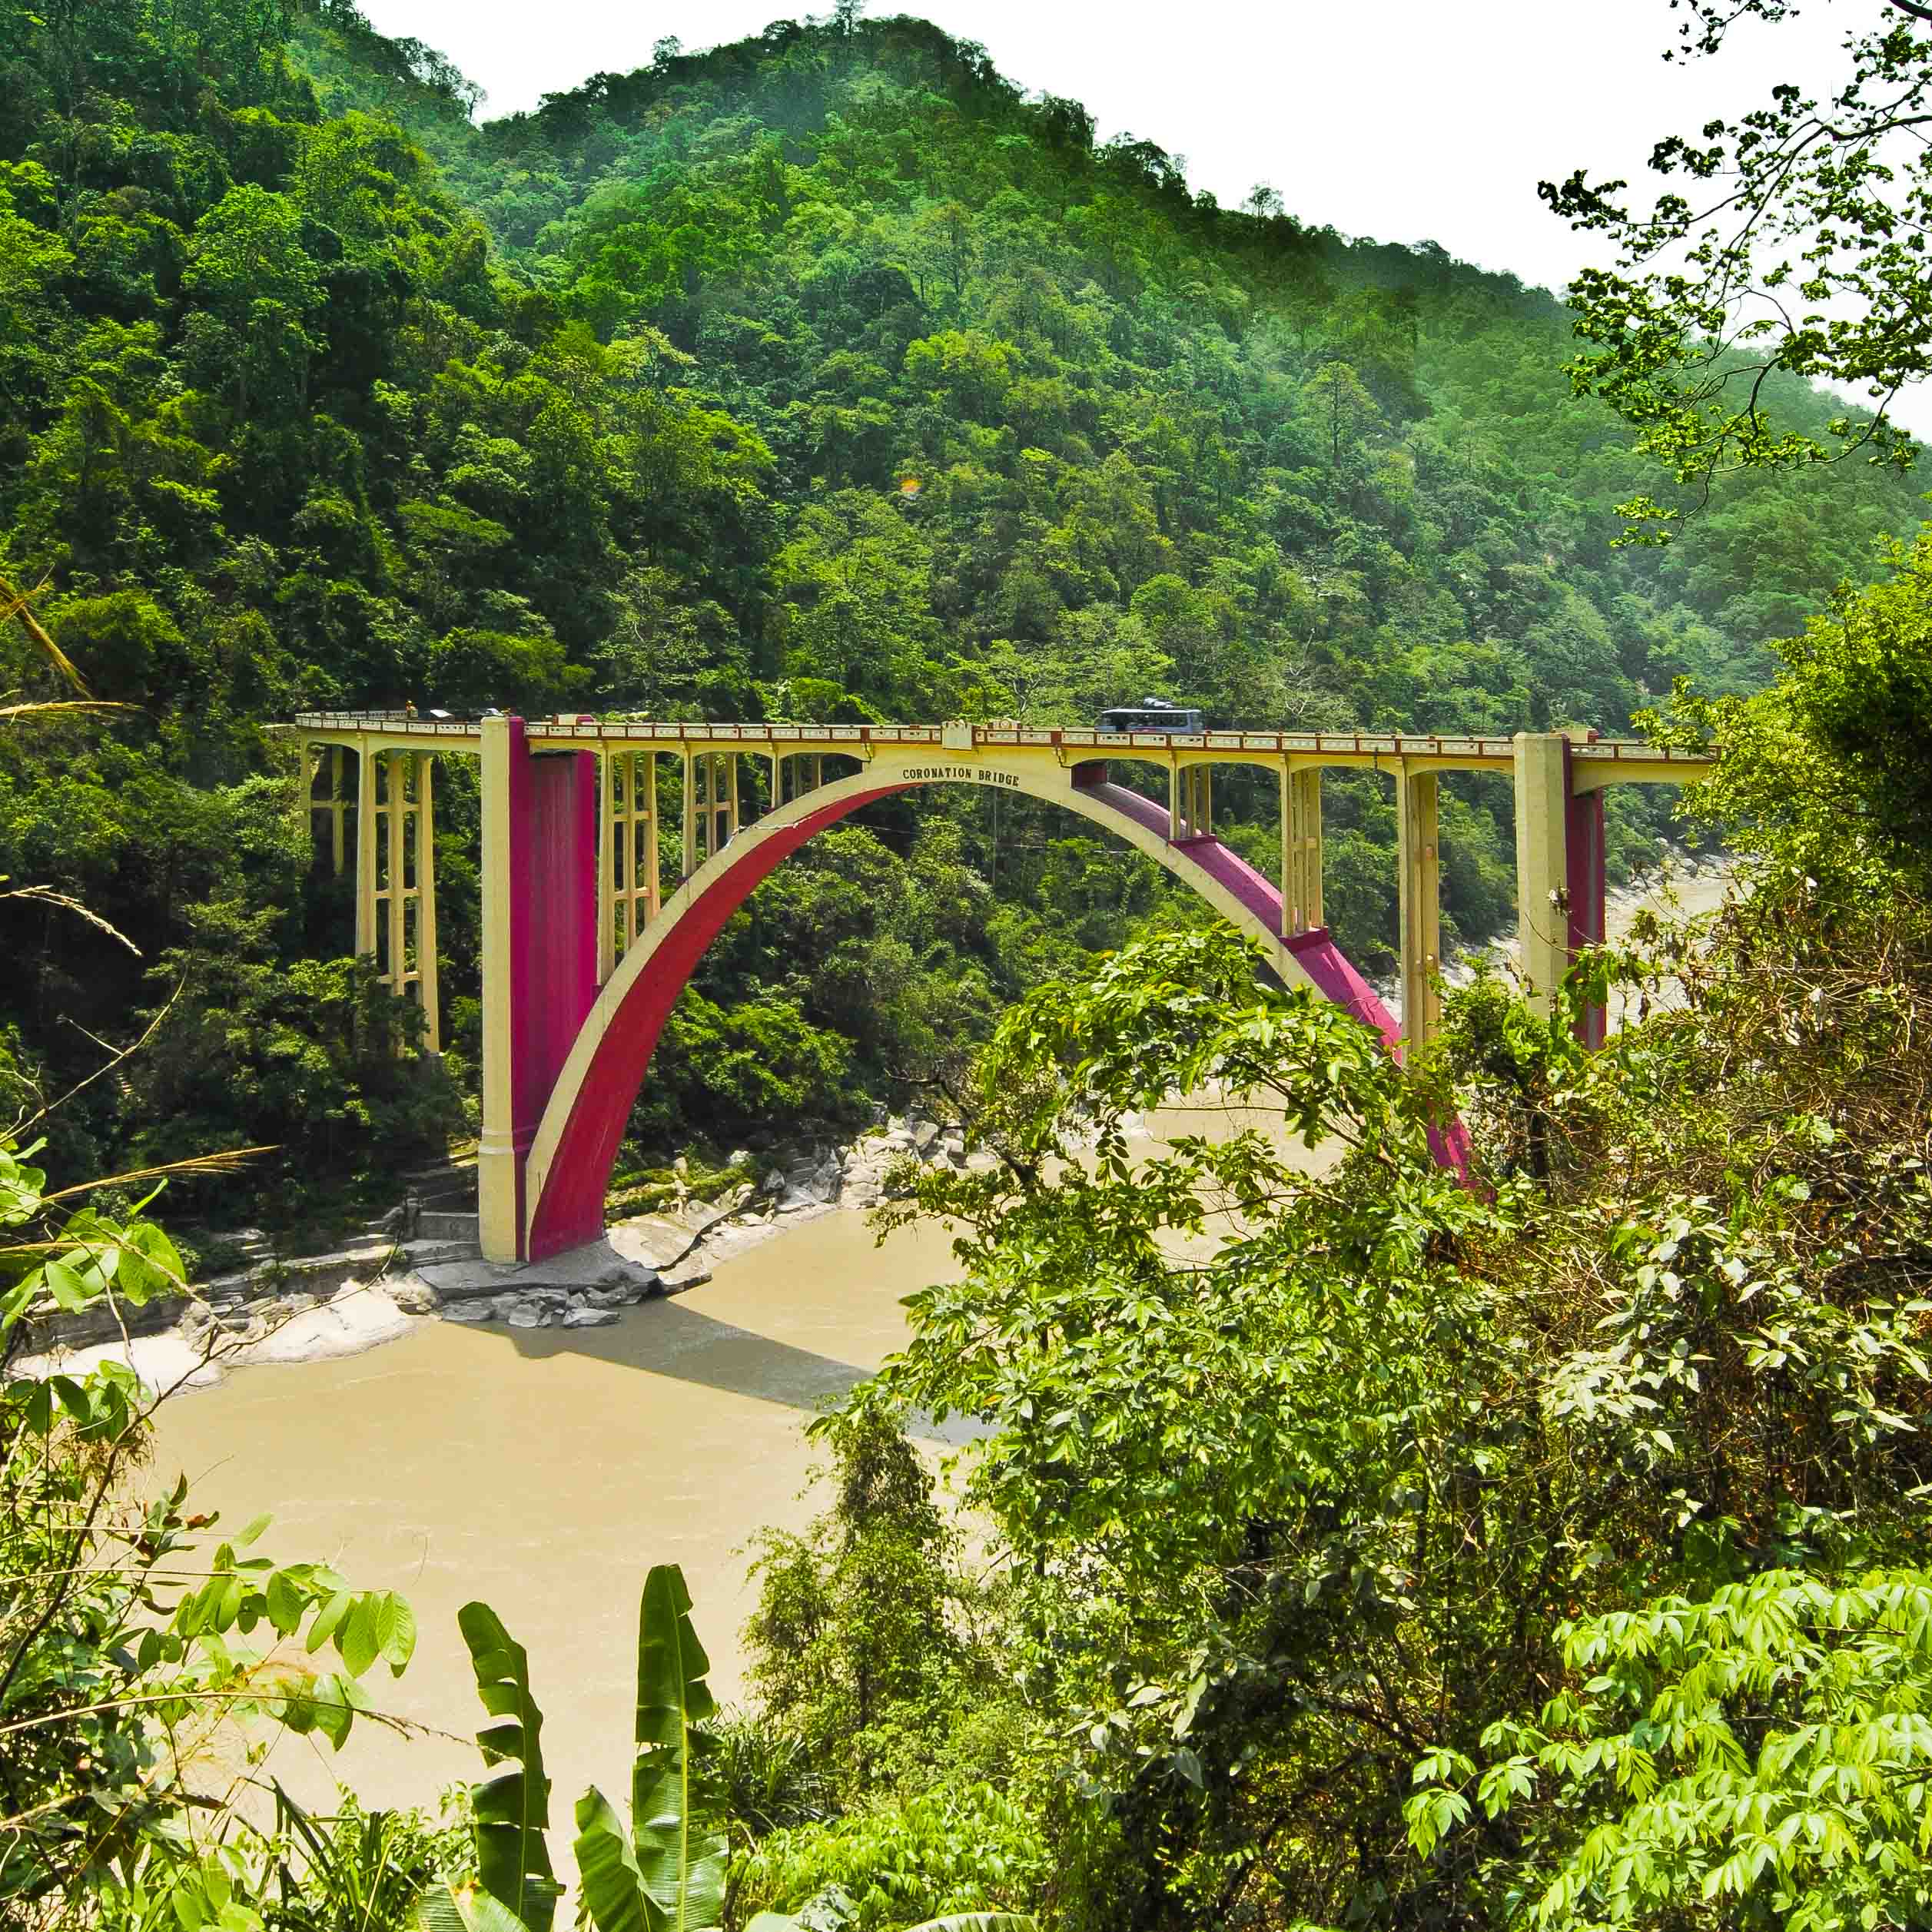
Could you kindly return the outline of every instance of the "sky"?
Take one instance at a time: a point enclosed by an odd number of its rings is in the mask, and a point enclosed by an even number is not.
[[[1877,17],[1874,0],[1818,0],[1785,25],[1744,22],[1717,59],[1668,65],[1661,57],[1684,15],[1653,0],[928,0],[921,6],[872,0],[871,15],[911,11],[986,47],[1001,71],[1024,88],[1075,97],[1094,115],[1101,138],[1130,132],[1186,159],[1189,182],[1233,206],[1259,182],[1274,185],[1298,220],[1386,242],[1436,241],[1459,258],[1557,290],[1602,250],[1545,211],[1535,187],[1582,166],[1592,179],[1639,177],[1652,141],[1760,103],[1781,80],[1823,88],[1844,68],[1837,48],[1845,30]],[[659,38],[675,35],[689,51],[759,32],[768,22],[815,10],[768,0],[360,0],[364,14],[384,33],[416,37],[448,55],[486,91],[484,118],[525,108],[601,71],[623,71],[648,62]],[[1922,391],[1897,413],[1922,435],[1932,431],[1932,397]]]
[[[1002,72],[1023,87],[1080,98],[1095,115],[1102,138],[1129,131],[1187,160],[1190,182],[1233,205],[1260,181],[1275,185],[1298,219],[1386,241],[1436,241],[1459,257],[1554,287],[1588,258],[1588,243],[1541,208],[1535,184],[1574,169],[1635,177],[1655,138],[1759,100],[1778,79],[1821,80],[1839,67],[1835,47],[1844,26],[1876,12],[1871,5],[1816,5],[1795,22],[1771,28],[1748,22],[1718,61],[1668,65],[1661,56],[1682,17],[1662,0],[934,0],[905,7],[875,0],[869,12],[914,12],[986,47]],[[360,0],[365,15],[385,34],[415,36],[447,55],[486,91],[484,118],[520,111],[600,71],[624,71],[648,63],[658,39],[674,35],[689,51],[759,32],[769,21],[812,12],[774,0]]]

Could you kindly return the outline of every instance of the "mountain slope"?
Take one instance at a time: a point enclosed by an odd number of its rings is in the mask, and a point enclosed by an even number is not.
[[[1917,511],[1908,485],[1854,470],[1728,487],[1671,551],[1614,550],[1614,502],[1651,483],[1610,418],[1569,394],[1559,304],[1423,249],[1353,244],[1278,213],[1218,211],[1147,143],[1099,145],[1077,103],[1027,100],[975,50],[916,20],[800,28],[590,83],[531,115],[473,128],[463,80],[427,48],[382,39],[337,0],[287,15],[264,0],[126,1],[36,12],[0,1],[0,564],[117,715],[0,744],[0,870],[60,885],[113,919],[143,958],[16,905],[7,938],[26,968],[3,997],[22,1090],[80,1077],[131,1002],[184,990],[124,1095],[93,1087],[63,1117],[74,1161],[243,1139],[282,1142],[290,1167],[330,1167],[367,1148],[369,1117],[433,1139],[453,1100],[398,1085],[348,970],[300,963],[341,949],[345,911],[269,799],[260,722],[306,702],[589,705],[680,715],[1086,715],[1146,692],[1200,702],[1221,722],[1495,730],[1578,720],[1613,728],[1679,671],[1735,687],[1763,676],[1764,646]],[[968,1037],[1021,985],[1186,907],[1144,867],[1033,812],[938,798],[881,808],[773,885],[719,946],[669,1037],[640,1133],[744,1132],[773,1107],[830,1113]],[[1330,796],[1331,915],[1371,964],[1393,933],[1392,816],[1375,785],[1336,783]],[[1476,937],[1511,916],[1507,799],[1472,782],[1445,805],[1450,926]],[[474,802],[451,775],[442,891],[459,1088],[470,1074]],[[1264,861],[1273,800],[1232,778],[1220,815]],[[1619,801],[1618,851],[1645,850],[1661,803]],[[16,639],[8,682],[50,691],[42,660]],[[1775,403],[1798,417],[1825,405],[1791,387]]]

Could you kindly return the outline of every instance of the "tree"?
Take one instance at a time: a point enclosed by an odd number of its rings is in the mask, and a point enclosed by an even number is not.
[[[1614,267],[1586,270],[1571,287],[1578,336],[1593,347],[1571,366],[1578,391],[1602,395],[1641,432],[1641,443],[1678,480],[1708,495],[1712,478],[1729,467],[1807,464],[1863,450],[1872,461],[1906,467],[1914,457],[1911,439],[1886,413],[1902,389],[1932,372],[1932,294],[1928,294],[1924,237],[1932,200],[1932,11],[1912,0],[1885,0],[1880,21],[1848,38],[1849,72],[1826,98],[1798,85],[1780,85],[1764,107],[1656,143],[1648,166],[1668,184],[1647,210],[1625,196],[1623,181],[1590,184],[1583,170],[1539,190],[1553,211],[1580,230],[1606,237],[1617,252]],[[1780,22],[1798,12],[1794,0],[1688,0],[1677,59],[1716,55],[1741,20]],[[1784,418],[1777,375],[1821,379],[1862,392],[1873,407],[1836,417],[1819,432]],[[1680,513],[1645,497],[1624,508],[1654,533]]]
[[[277,1565],[256,1552],[266,1515],[209,1545],[199,1533],[215,1520],[191,1511],[184,1476],[143,1501],[134,1485],[151,1444],[153,1413],[172,1389],[148,1389],[126,1366],[111,1360],[85,1373],[55,1373],[15,1361],[35,1315],[101,1311],[124,1331],[129,1311],[187,1290],[182,1258],[147,1213],[164,1174],[124,1177],[155,1181],[131,1213],[115,1217],[65,1206],[76,1189],[55,1190],[12,1141],[0,1141],[0,1266],[7,1276],[0,1306],[0,1907],[10,1924],[33,1926],[79,1910],[115,1923],[141,1923],[147,1911],[198,1924],[221,1912],[227,1807],[204,1797],[198,1778],[209,1741],[226,1724],[258,1719],[340,1744],[372,1701],[360,1680],[380,1658],[400,1675],[414,1648],[413,1617],[393,1592],[355,1590],[324,1562]],[[302,1661],[327,1647],[336,1653],[333,1668]]]
[[[299,403],[304,397],[308,363],[326,345],[308,327],[321,306],[323,291],[319,268],[302,244],[300,210],[287,198],[250,184],[231,189],[197,226],[184,276],[184,286],[201,304],[190,317],[193,355],[217,387],[231,381],[237,413],[246,415],[252,403]]]

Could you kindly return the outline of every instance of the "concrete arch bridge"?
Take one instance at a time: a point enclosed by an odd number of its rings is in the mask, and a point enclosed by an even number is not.
[[[705,949],[755,886],[805,841],[868,802],[912,787],[963,782],[1047,800],[1095,822],[1164,866],[1264,948],[1276,971],[1347,1007],[1399,1052],[1403,1031],[1330,938],[1323,919],[1321,773],[1329,767],[1373,768],[1393,777],[1397,792],[1403,1008],[1407,1037],[1426,1041],[1439,1022],[1437,786],[1445,771],[1505,772],[1513,782],[1525,977],[1543,1008],[1575,951],[1604,933],[1604,787],[1613,783],[1682,783],[1707,761],[1588,735],[1535,734],[1490,739],[1363,733],[1115,732],[982,725],[702,725],[494,716],[467,721],[380,712],[302,714],[291,727],[302,748],[302,796],[339,872],[354,855],[357,949],[374,958],[387,984],[422,1004],[430,1047],[439,1043],[432,816],[434,760],[453,755],[480,760],[482,795],[483,1102],[478,1185],[482,1250],[492,1260],[538,1259],[601,1237],[606,1182],[662,1024]],[[1280,891],[1213,835],[1212,770],[1217,764],[1256,766],[1275,775],[1280,789],[1283,888]],[[1165,806],[1110,780],[1109,761],[1149,763],[1167,772]],[[673,833],[682,847],[677,878],[666,881],[661,854]]]

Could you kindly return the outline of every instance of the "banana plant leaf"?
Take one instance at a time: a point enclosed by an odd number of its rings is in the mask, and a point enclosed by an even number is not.
[[[529,1932],[523,1920],[500,1901],[478,1887],[440,1884],[431,1887],[417,1902],[410,1921],[414,1932]]]
[[[578,1801],[575,1814],[579,1832],[574,1845],[579,1870],[582,1898],[597,1932],[658,1932],[655,1908],[646,1895],[629,1837],[612,1805],[594,1787]]]
[[[690,1621],[692,1600],[678,1565],[659,1565],[647,1574],[640,1609],[632,1813],[637,1867],[650,1908],[652,1932],[710,1932],[722,1919],[728,1856],[728,1837],[713,1822],[716,1813],[700,1762],[707,1741],[693,1728],[712,1715],[715,1705],[705,1681],[709,1664]]]
[[[486,1768],[503,1767],[473,1788],[479,1877],[483,1893],[502,1905],[527,1932],[551,1932],[560,1887],[554,1878],[546,1841],[549,1788],[541,1754],[542,1715],[530,1690],[527,1656],[488,1605],[473,1602],[458,1612],[458,1624],[471,1656],[480,1698],[490,1716],[502,1720],[476,1734]]]

